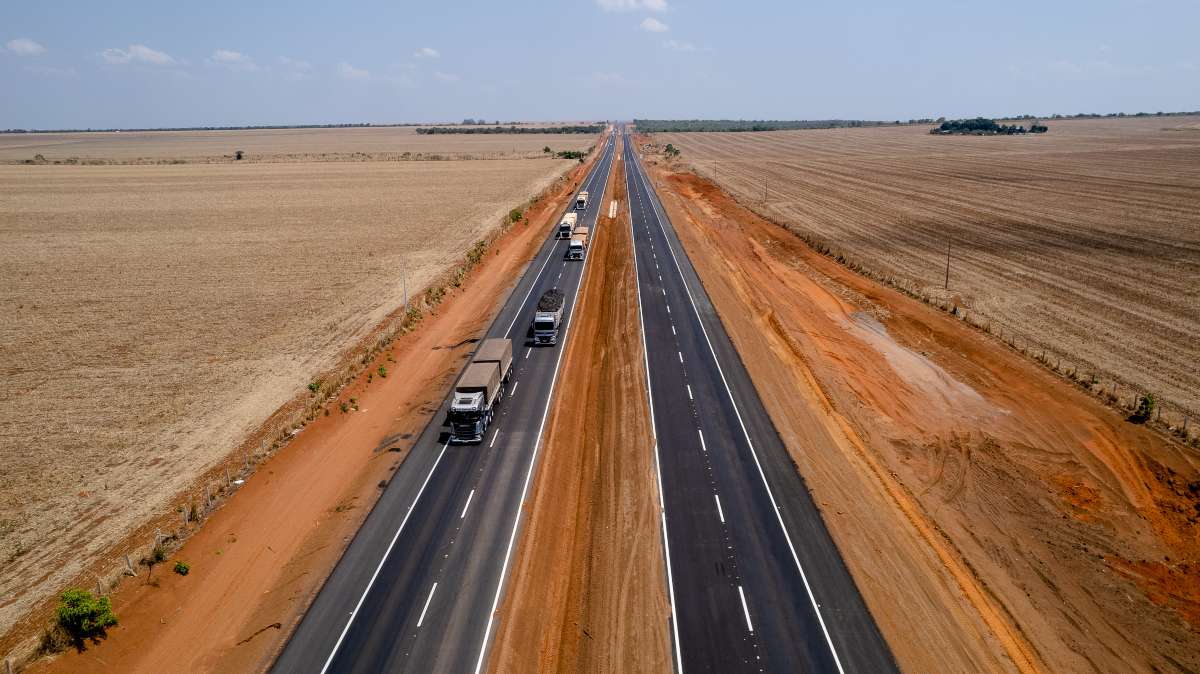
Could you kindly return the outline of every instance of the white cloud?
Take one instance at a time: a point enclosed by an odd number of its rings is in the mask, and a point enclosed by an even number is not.
[[[456,74],[441,72],[439,71],[434,73],[434,77],[443,82],[458,82],[461,78]]]
[[[690,42],[671,39],[663,42],[663,47],[669,50],[688,53],[695,52],[710,52],[713,50],[708,47],[700,47]]]
[[[364,80],[370,78],[370,72],[365,69],[356,68],[350,64],[345,62],[341,62],[338,67],[339,74],[343,79],[352,80]]]
[[[605,11],[616,12],[648,11],[653,12],[665,12],[668,8],[667,0],[596,0],[598,6]]]
[[[244,71],[258,71],[262,69],[253,59],[246,55],[236,51],[224,49],[217,49],[212,54],[208,62],[211,64],[227,67],[231,70]]]
[[[437,50],[430,47],[422,47],[412,54],[414,57],[420,59],[435,59],[440,57],[440,52]]]
[[[168,65],[175,64],[176,60],[164,52],[155,50],[144,45],[134,44],[124,50],[116,48],[105,49],[100,55],[105,62],[111,64],[124,64],[136,62],[154,65]]]
[[[14,54],[22,56],[34,56],[42,54],[46,52],[46,48],[37,42],[31,39],[22,37],[11,40],[6,43],[6,47],[8,51]]]
[[[61,68],[46,66],[33,66],[26,69],[30,72],[45,77],[54,78],[70,79],[78,77],[78,72],[73,68]]]
[[[668,25],[652,17],[646,17],[639,25],[640,30],[659,33],[666,32],[670,29]]]
[[[290,80],[297,81],[307,79],[312,76],[313,66],[309,61],[294,59],[285,56],[278,59],[279,64],[284,68],[284,77]]]

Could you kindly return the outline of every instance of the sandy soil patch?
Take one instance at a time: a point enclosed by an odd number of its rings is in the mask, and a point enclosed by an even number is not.
[[[1194,453],[1134,424],[987,335],[892,289],[884,288],[815,253],[793,234],[748,212],[712,183],[693,175],[666,172],[654,169],[668,211],[749,372],[899,663],[907,671],[1194,671],[1200,668],[1196,592],[1200,576],[1200,461]]]
[[[37,601],[55,592],[139,524],[169,507],[170,499],[230,452],[247,435],[402,303],[402,271],[413,293],[459,259],[471,244],[497,228],[501,217],[549,184],[573,163],[556,160],[418,163],[263,164],[247,166],[0,167],[0,379],[0,477],[0,633],[5,632]]]
[[[925,126],[760,133],[655,134],[655,140],[682,148],[682,159],[752,209],[838,251],[915,292],[957,304],[1006,334],[1087,377],[1096,375],[1125,399],[1149,391],[1176,404],[1172,420],[1200,416],[1200,225],[1200,134],[1193,129],[1197,118],[1163,118],[1051,121],[1048,134],[1022,137],[930,136]],[[950,288],[943,290],[947,243],[951,245]]]
[[[589,252],[591,259],[547,431],[546,445],[509,584],[489,665],[490,672],[670,672],[671,666],[667,604],[648,404],[646,396],[631,244],[627,215],[612,220],[606,217],[609,198],[618,199],[625,215],[625,186],[618,146],[610,195],[602,203],[602,224]]]

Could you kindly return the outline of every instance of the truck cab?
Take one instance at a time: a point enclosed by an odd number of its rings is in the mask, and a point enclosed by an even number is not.
[[[568,239],[573,232],[577,222],[577,215],[572,212],[564,215],[558,226],[556,233],[556,238],[561,239]]]
[[[567,260],[584,260],[586,252],[586,235],[580,234],[573,234],[569,242],[566,257]]]
[[[581,191],[577,197],[575,206],[575,210],[580,211],[586,210],[588,202],[589,196],[588,191]]]

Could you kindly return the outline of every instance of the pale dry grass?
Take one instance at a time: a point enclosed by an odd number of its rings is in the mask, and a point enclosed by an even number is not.
[[[575,162],[542,160],[151,166],[0,166],[0,407],[0,634],[33,602],[56,591],[108,545],[167,506],[172,497],[225,455],[250,431],[401,302],[400,270],[406,266],[411,293],[456,261],[510,209],[541,190]]]
[[[538,156],[547,145],[556,151],[585,149],[595,142],[595,136],[588,134],[556,134],[420,135],[411,127],[365,127],[359,128],[216,131],[176,131],[0,134],[0,163],[30,160],[40,153],[48,161],[74,159],[124,162],[139,160],[185,161],[225,159],[242,149],[251,160],[291,157],[318,157],[323,154],[344,156],[359,153],[370,155],[432,154],[451,158],[502,158]]]
[[[1197,118],[1052,121],[1045,136],[1009,137],[929,136],[925,127],[738,133],[656,134],[655,141],[681,147],[684,161],[737,196],[744,203],[802,233],[827,242],[884,275],[893,275],[920,293],[965,304],[971,314],[1034,349],[1048,348],[1052,364],[1060,356],[1086,378],[1090,374],[1127,383],[1133,391],[1150,391],[1197,415],[1200,410],[1200,179],[1200,132]],[[947,240],[952,254],[949,291],[943,290]]]

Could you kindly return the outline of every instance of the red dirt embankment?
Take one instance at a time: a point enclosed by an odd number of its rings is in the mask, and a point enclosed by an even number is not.
[[[652,166],[669,214],[796,463],[901,667],[907,671],[1197,671],[1200,667],[1200,457],[1123,418],[997,340],[900,293],[863,278],[814,252],[788,231],[753,215],[705,179]]]
[[[617,219],[603,218],[589,252],[590,260],[558,384],[543,455],[532,497],[489,666],[489,672],[669,672],[671,665],[667,605],[648,403],[646,397],[631,238],[626,215]],[[624,175],[618,146],[611,196],[626,206]],[[600,202],[602,214],[607,215],[607,199]]]
[[[380,482],[392,474],[423,429],[471,348],[472,339],[480,337],[514,281],[536,253],[555,217],[591,164],[589,160],[528,211],[525,223],[514,227],[494,243],[481,264],[412,332],[397,339],[328,405],[332,415],[318,418],[264,466],[167,562],[155,570],[156,585],[143,578],[127,580],[111,599],[121,622],[103,642],[28,669],[40,672],[195,672],[260,671],[269,666],[377,498]],[[174,559],[185,560],[192,568],[186,578],[170,572]],[[357,401],[358,412],[339,413],[339,401]],[[382,364],[389,376],[366,378]]]

